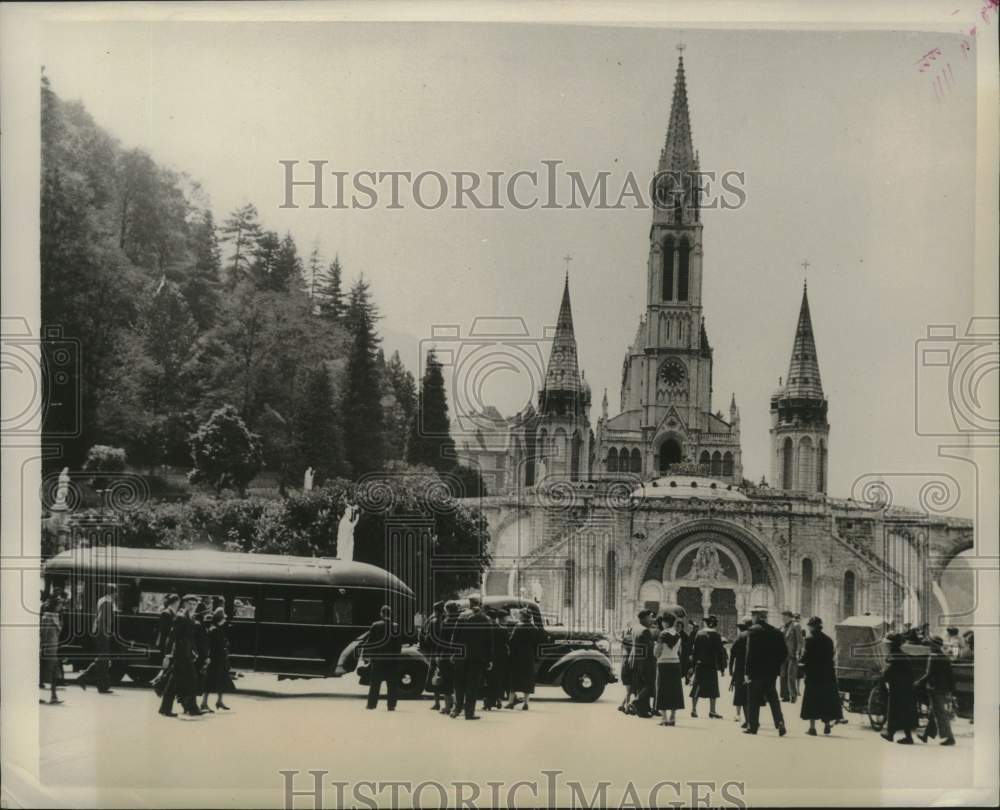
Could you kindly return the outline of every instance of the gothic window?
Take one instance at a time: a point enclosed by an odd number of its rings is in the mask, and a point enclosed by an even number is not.
[[[676,194],[673,209],[673,224],[682,224],[683,198],[682,194]]]
[[[856,610],[856,581],[855,574],[849,570],[844,573],[842,601],[842,617],[846,618],[855,614]]]
[[[817,484],[817,491],[821,493],[825,493],[826,485],[826,471],[827,451],[825,442],[821,439],[817,453],[817,474],[816,478]]]
[[[619,465],[618,456],[618,452],[616,448],[609,448],[607,456],[607,472],[618,472]]]
[[[702,451],[699,458],[699,464],[709,469],[711,464],[711,459],[710,454],[706,451]]]
[[[674,243],[672,238],[668,237],[665,241],[663,247],[663,274],[662,272],[663,285],[662,296],[664,301],[669,301],[673,300],[674,274]]]
[[[574,600],[575,578],[575,561],[572,559],[567,559],[564,563],[564,576],[563,603],[565,607],[572,607]]]
[[[682,239],[679,246],[679,258],[677,298],[680,301],[686,301],[688,297],[689,267],[689,258],[690,246],[686,239]]]
[[[616,562],[616,555],[614,549],[609,549],[606,556],[605,579],[605,610],[614,610],[616,606],[617,579]]]
[[[631,453],[631,472],[636,473],[641,473],[641,455],[639,449],[633,449]]]
[[[722,457],[720,452],[717,451],[712,454],[711,467],[711,474],[714,476],[720,476],[722,473]]]
[[[815,472],[813,464],[814,460],[813,446],[811,438],[807,436],[802,438],[799,444],[798,474],[796,479],[799,483],[798,488],[804,490],[809,490],[811,486],[815,481]]]
[[[734,473],[734,460],[732,452],[726,452],[723,457],[722,472],[723,476],[732,476]]]
[[[782,467],[781,488],[788,490],[793,488],[793,475],[794,449],[792,440],[789,436],[783,443],[782,456]]]
[[[661,474],[667,474],[671,465],[680,462],[682,458],[682,450],[680,445],[675,439],[671,438],[663,442],[660,448],[659,455],[659,468]]]
[[[812,616],[814,612],[813,607],[813,564],[810,559],[804,558],[801,565],[800,602],[800,611],[803,616]]]
[[[574,432],[571,441],[571,459],[570,478],[575,481],[580,479],[580,467],[582,440],[578,432]]]

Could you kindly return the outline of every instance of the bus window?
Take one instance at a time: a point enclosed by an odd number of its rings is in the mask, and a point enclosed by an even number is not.
[[[254,619],[256,610],[254,597],[242,596],[234,597],[233,608],[233,619]]]
[[[337,625],[351,625],[353,622],[353,606],[351,600],[344,595],[339,595],[333,603],[333,623]]]
[[[268,598],[263,600],[261,617],[262,621],[287,621],[287,617],[286,604],[284,598]]]
[[[132,582],[119,582],[116,587],[117,596],[116,603],[119,611],[123,613],[135,614],[139,612],[140,602],[140,592],[136,583]]]
[[[291,622],[311,624],[319,624],[323,623],[324,617],[324,603],[318,600],[292,599],[290,617]]]
[[[142,591],[140,594],[138,613],[143,614],[159,614],[164,608],[165,600],[168,595],[166,592],[150,591]]]

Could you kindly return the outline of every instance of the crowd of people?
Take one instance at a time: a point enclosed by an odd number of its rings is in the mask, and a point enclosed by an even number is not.
[[[419,648],[430,662],[427,686],[434,696],[430,709],[451,717],[477,721],[476,709],[481,695],[483,711],[520,706],[525,711],[529,709],[531,695],[534,691],[537,656],[545,635],[531,611],[521,610],[513,627],[509,629],[496,618],[491,618],[483,610],[480,596],[473,595],[468,598],[468,610],[462,611],[459,602],[452,600],[435,603],[432,616],[421,626]],[[390,607],[382,607],[381,616],[362,638],[363,654],[372,663],[367,708],[377,709],[382,683],[387,684],[387,710],[395,711],[402,635],[397,624],[392,620]]]
[[[804,681],[799,718],[808,722],[807,735],[818,736],[817,721],[823,722],[823,734],[830,735],[836,723],[845,723],[836,672],[835,643],[824,631],[820,617],[809,618],[803,631],[798,616],[789,610],[782,611],[783,625],[780,629],[769,624],[767,608],[757,607],[737,625],[738,634],[727,653],[715,616],[709,615],[700,629],[691,621],[687,632],[677,614],[668,610],[659,615],[648,609],[638,613],[638,626],[623,635],[622,683],[627,691],[618,711],[641,718],[658,718],[661,726],[676,726],[677,712],[686,709],[684,686],[690,684],[690,716],[697,719],[699,699],[709,700],[708,718],[721,719],[716,702],[720,695],[720,677],[729,674],[735,718],[746,734],[755,735],[760,731],[760,711],[766,703],[779,736],[788,733],[781,703],[796,704]],[[934,635],[890,634],[888,659],[879,681],[885,691],[886,725],[882,737],[891,742],[897,732],[904,732],[900,743],[913,744],[912,732],[918,728],[918,692],[925,691],[929,717],[926,729],[918,737],[924,742],[938,735],[942,745],[955,745],[950,723],[950,702],[955,686],[950,660],[970,653],[972,645],[971,632],[960,645]],[[901,648],[907,640],[929,646],[926,674],[915,679],[912,660]],[[956,628],[947,629],[950,641],[959,634]]]

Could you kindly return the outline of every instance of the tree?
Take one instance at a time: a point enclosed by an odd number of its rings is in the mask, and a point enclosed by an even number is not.
[[[323,317],[333,321],[338,321],[343,317],[345,308],[342,287],[342,269],[339,259],[336,255],[317,288],[316,295],[320,313]]]
[[[211,210],[205,209],[196,216],[190,227],[190,237],[192,260],[179,282],[180,289],[200,330],[205,331],[215,323],[219,305],[219,291],[221,279],[221,255],[213,217]]]
[[[407,442],[412,429],[412,424],[415,413],[417,397],[416,384],[412,373],[403,366],[398,350],[391,357],[385,364],[386,387],[391,394],[392,403],[386,412],[386,435],[387,457],[392,460],[405,460]]]
[[[189,474],[189,479],[192,483],[207,482],[219,494],[227,487],[235,488],[243,498],[247,484],[259,473],[262,461],[259,437],[250,431],[233,406],[227,404],[214,412],[209,419],[190,438],[193,467]]]
[[[309,256],[306,267],[306,273],[304,281],[306,291],[312,301],[316,302],[318,285],[322,284],[324,275],[324,271],[318,242],[314,246]]]
[[[308,374],[304,395],[299,404],[294,422],[295,441],[300,475],[309,467],[313,467],[317,486],[327,479],[346,473],[338,414],[335,409],[334,389],[331,376],[325,364],[321,363]]]
[[[230,276],[230,283],[234,283],[244,272],[249,272],[256,244],[261,232],[257,210],[253,204],[249,203],[234,210],[228,219],[223,222],[220,230],[223,240],[231,243],[233,251],[227,265]]]
[[[447,400],[441,364],[437,360],[434,350],[428,350],[425,372],[422,380],[416,415],[413,424],[408,445],[408,461],[412,464],[423,464],[438,470],[444,471],[452,469],[456,463],[455,444],[450,435]]]
[[[371,299],[369,286],[362,276],[351,289],[345,324],[352,339],[341,406],[343,419],[345,456],[356,477],[381,468],[385,458],[383,427],[381,369],[377,357],[379,338],[375,329],[377,311]]]
[[[260,233],[253,247],[253,253],[249,273],[251,278],[258,289],[263,290],[275,290],[281,288],[274,285],[273,277],[276,271],[281,247],[281,241],[276,232],[268,230]]]

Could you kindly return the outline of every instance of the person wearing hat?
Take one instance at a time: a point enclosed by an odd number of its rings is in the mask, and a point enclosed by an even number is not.
[[[512,630],[508,640],[509,662],[509,698],[506,708],[514,709],[518,692],[523,696],[522,711],[528,711],[530,696],[534,691],[538,651],[545,641],[546,635],[540,624],[536,624],[536,616],[531,609],[521,609],[518,623]]]
[[[440,710],[441,714],[450,715],[455,707],[455,667],[452,658],[458,650],[454,645],[454,636],[460,613],[460,607],[457,601],[449,600],[444,603],[444,616],[441,621],[437,645],[438,650],[437,661],[436,688],[443,697],[444,702]]]
[[[654,610],[642,609],[637,615],[641,630],[635,635],[632,649],[634,678],[636,696],[634,700],[635,714],[642,718],[648,718],[653,716],[651,703],[655,693],[656,683],[656,659],[654,653],[655,640],[653,628],[654,624]]]
[[[903,732],[904,736],[898,742],[902,744],[913,745],[912,730],[918,727],[918,713],[913,673],[910,658],[901,648],[905,638],[902,634],[891,634],[886,639],[889,645],[887,663],[880,676],[879,683],[887,695],[885,729],[881,735],[887,742],[892,742],[897,731]]]
[[[482,603],[479,594],[473,594],[468,597],[469,605],[468,613],[460,617],[455,629],[454,642],[461,649],[454,657],[456,673],[456,702],[451,716],[456,719],[464,710],[465,720],[474,720],[481,719],[475,713],[475,707],[482,687],[484,676],[492,666],[494,655],[494,638],[492,621],[481,611]]]
[[[928,638],[929,650],[926,673],[917,681],[917,686],[925,688],[929,698],[930,720],[926,731],[918,735],[925,744],[934,731],[941,737],[941,745],[946,746],[956,745],[952,731],[949,707],[950,698],[956,688],[950,658],[944,653],[944,640],[939,636],[933,635]]]
[[[751,611],[753,623],[748,631],[745,673],[745,681],[748,687],[748,698],[746,711],[747,723],[744,733],[757,734],[759,729],[759,715],[762,704],[767,703],[770,707],[775,726],[781,736],[787,734],[775,682],[781,671],[787,652],[784,634],[767,622],[768,612],[766,607],[758,606]]]
[[[207,600],[203,597],[196,607],[193,619],[194,625],[194,643],[196,654],[196,696],[200,695],[202,699],[200,711],[210,713],[214,713],[208,705],[208,667],[210,663],[210,645],[208,632],[212,622],[212,613]]]
[[[815,725],[817,719],[822,720],[824,724],[824,735],[831,734],[831,724],[843,718],[842,709],[836,676],[834,646],[832,639],[822,631],[822,620],[814,615],[807,623],[810,633],[805,642],[800,663],[804,676],[805,686],[800,714],[801,719],[809,721],[808,735],[817,736]]]
[[[217,607],[210,615],[210,625],[208,629],[209,651],[209,661],[207,669],[206,688],[204,693],[201,708],[202,712],[208,710],[208,694],[213,691],[217,696],[215,705],[216,709],[226,710],[230,708],[223,702],[223,693],[226,689],[229,670],[228,660],[229,644],[226,629],[227,620],[224,607]]]
[[[798,661],[802,647],[802,628],[795,618],[795,614],[790,609],[784,609],[782,615],[784,624],[782,632],[785,640],[786,648],[786,656],[780,671],[780,690],[782,702],[796,703],[798,695]]]
[[[57,592],[53,592],[45,601],[39,623],[40,633],[40,682],[48,682],[50,689],[50,695],[49,704],[56,705],[62,703],[57,694],[57,687],[61,677],[61,660],[59,654],[59,649],[62,626],[60,615],[61,599]]]
[[[197,678],[195,669],[194,626],[191,615],[199,598],[193,595],[185,595],[181,601],[180,609],[175,614],[164,665],[168,673],[159,711],[161,715],[171,717],[178,716],[172,711],[175,698],[180,703],[186,716],[197,716],[201,714],[196,702]]]
[[[388,711],[396,711],[399,668],[402,644],[402,634],[398,623],[392,620],[392,610],[387,604],[380,609],[380,618],[371,625],[364,643],[364,653],[371,663],[368,698],[366,708],[373,711],[377,708],[382,682],[386,683]]]
[[[721,719],[721,715],[716,712],[716,702],[720,694],[719,690],[718,675],[726,672],[727,657],[721,636],[717,630],[718,620],[716,616],[710,615],[705,618],[705,626],[696,633],[692,645],[693,673],[693,684],[690,694],[692,701],[691,717],[697,718],[697,704],[700,697],[709,699],[709,717],[713,719]]]
[[[748,616],[741,619],[737,625],[738,635],[731,647],[729,660],[730,688],[733,693],[732,702],[735,709],[734,721],[741,721],[741,711],[745,709],[747,702],[747,685],[745,681],[746,654],[747,644],[747,633],[752,623],[752,619]],[[747,725],[744,718],[741,725],[744,729]]]

